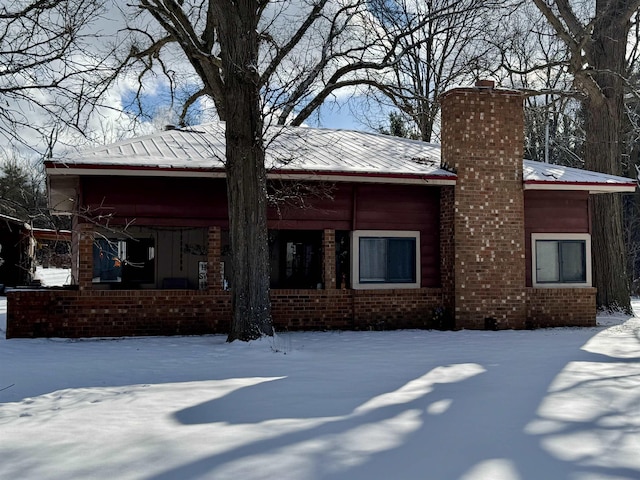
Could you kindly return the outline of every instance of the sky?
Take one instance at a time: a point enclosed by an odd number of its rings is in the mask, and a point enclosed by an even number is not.
[[[406,480],[628,480],[640,478],[640,317],[599,316],[597,327],[544,329],[529,331],[468,331],[306,332],[284,333],[257,342],[228,344],[224,335],[86,339],[5,339],[6,300],[0,299],[0,478],[28,480],[118,479],[171,480],[215,479],[368,480],[399,478]]]
[[[129,116],[135,109],[131,104],[132,96],[137,88],[136,71],[122,77],[106,93],[100,106],[89,122],[90,134],[88,138],[73,132],[65,132],[59,138],[56,154],[78,147],[85,148],[95,145],[114,142],[133,134],[144,134],[160,128],[169,123],[175,123],[175,117],[161,113],[155,122],[146,120],[133,131]],[[124,22],[124,12],[134,11],[125,0],[107,0],[107,13],[97,17],[86,33],[92,34],[85,39],[88,53],[108,51],[114,45],[124,46],[124,34],[121,29]],[[351,93],[338,91],[335,97],[331,97],[318,113],[307,120],[306,125],[330,128],[363,129],[371,129],[365,116],[360,117],[365,121],[359,121],[353,114],[352,108],[360,108],[358,100],[350,100],[351,107],[342,104],[349,99]],[[168,107],[167,92],[167,85],[161,74],[145,76],[143,104],[152,111],[161,112]],[[30,148],[19,147],[18,151],[27,156],[35,156],[34,151],[44,151],[44,145],[38,136],[45,129],[37,127],[35,130],[21,129],[19,134],[24,136]],[[46,124],[47,120],[42,111],[22,101],[16,101],[10,106],[26,115],[31,125],[38,126]],[[178,78],[184,81],[184,74],[191,69],[177,54],[167,58],[167,65],[178,74]],[[44,102],[56,102],[56,95],[45,91],[37,91],[38,98]],[[288,22],[300,9],[293,3],[289,3],[286,12]],[[0,146],[9,149],[9,140],[0,136]],[[154,22],[138,23],[145,29],[151,29]],[[304,55],[310,55],[311,50],[305,48]],[[84,63],[85,59],[75,58],[80,63]],[[278,31],[277,23],[272,31]],[[90,37],[95,33],[96,38]]]

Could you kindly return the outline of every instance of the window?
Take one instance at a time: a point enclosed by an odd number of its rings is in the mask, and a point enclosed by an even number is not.
[[[126,242],[117,240],[95,239],[93,247],[93,283],[118,282],[122,282],[122,260],[126,255]]]
[[[155,243],[153,238],[120,240],[114,239],[98,239],[94,241],[93,252],[93,283],[120,283],[125,286],[155,283]]]
[[[591,257],[590,236],[586,234],[532,234],[533,287],[556,287],[560,286],[569,287],[586,287],[591,286]]]
[[[418,288],[420,284],[420,270],[419,266],[420,254],[420,237],[419,232],[405,231],[354,231],[352,235],[352,285],[354,289],[387,288]]]
[[[270,259],[271,268],[270,283],[271,288],[314,289],[322,287],[322,231],[312,230],[270,230],[269,235]]]

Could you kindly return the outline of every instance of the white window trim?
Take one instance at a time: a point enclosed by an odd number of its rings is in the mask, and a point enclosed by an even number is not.
[[[351,270],[352,288],[365,290],[374,289],[411,289],[420,288],[421,280],[421,276],[420,265],[421,261],[420,250],[420,231],[414,231],[375,230],[356,230],[351,233]],[[359,264],[359,246],[361,237],[408,238],[414,238],[416,241],[416,263],[415,267],[416,277],[416,282],[410,283],[360,283]]]
[[[532,284],[534,288],[585,288],[592,287],[592,271],[591,248],[591,235],[587,233],[531,233],[531,240]],[[537,255],[536,248],[536,240],[581,240],[585,241],[586,271],[586,282],[582,283],[538,283],[536,279],[537,265],[536,259]]]

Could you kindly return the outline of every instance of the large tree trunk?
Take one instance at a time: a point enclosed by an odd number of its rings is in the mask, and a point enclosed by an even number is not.
[[[588,72],[599,86],[601,93],[596,99],[593,95],[585,102],[586,121],[585,126],[586,139],[585,160],[585,169],[620,175],[622,171],[621,159],[622,153],[621,128],[624,111],[623,105],[626,43],[629,30],[629,22],[621,23],[619,13],[629,7],[626,0],[598,0],[596,4],[596,20],[592,35],[593,42],[590,54],[594,71]],[[627,312],[631,311],[623,238],[622,217],[622,202],[618,195],[593,195],[592,206],[592,215],[593,223],[592,242],[594,282],[597,289],[597,302],[599,307],[607,309],[620,309]],[[617,9],[605,9],[612,2],[617,4]]]
[[[264,161],[263,125],[260,103],[259,79],[257,70],[258,50],[257,26],[259,6],[256,0],[214,0],[218,6],[219,29],[222,64],[224,73],[226,137],[226,171],[229,208],[230,238],[233,268],[231,279],[232,303],[232,323],[228,340],[249,340],[273,334],[269,293],[269,270],[267,224],[266,219],[266,175]]]

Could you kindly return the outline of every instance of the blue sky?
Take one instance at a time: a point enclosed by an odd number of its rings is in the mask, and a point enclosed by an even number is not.
[[[353,113],[351,107],[361,110],[362,102],[358,102],[358,97],[352,97],[348,100],[334,99],[328,100],[313,114],[304,122],[307,126],[337,129],[366,130],[370,130],[370,128],[357,118]],[[143,94],[142,100],[142,104],[145,114],[152,116],[164,107],[168,108],[170,104],[170,96],[168,88],[161,87]],[[122,97],[122,103],[125,110],[130,113],[139,113],[138,107],[134,101],[136,92],[129,89]],[[193,123],[200,123],[204,120],[200,117],[194,117]],[[171,121],[176,122],[177,118]],[[186,96],[183,92],[182,96]]]

